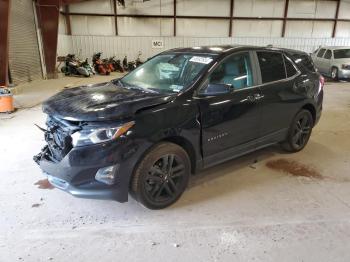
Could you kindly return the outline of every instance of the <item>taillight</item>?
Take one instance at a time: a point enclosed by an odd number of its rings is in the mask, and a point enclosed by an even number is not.
[[[323,88],[325,81],[325,79],[321,74],[319,78],[320,87]]]

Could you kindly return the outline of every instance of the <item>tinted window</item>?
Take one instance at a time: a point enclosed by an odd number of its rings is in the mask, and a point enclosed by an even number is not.
[[[246,87],[253,86],[253,78],[250,60],[249,53],[243,53],[241,54],[233,55],[220,64],[212,73],[209,78],[209,83],[216,84],[225,84],[232,85],[236,89],[240,89]]]
[[[299,69],[301,68],[305,69],[310,72],[315,72],[315,68],[312,60],[309,55],[303,54],[293,54],[293,60],[299,68]]]
[[[286,69],[287,77],[291,77],[294,76],[297,72],[297,71],[292,63],[288,58],[284,57],[284,60]]]
[[[327,50],[324,56],[325,59],[331,59],[332,55],[332,54],[331,50]]]
[[[334,50],[334,57],[335,59],[350,58],[350,49],[341,49],[337,50]]]
[[[286,78],[286,75],[285,71],[283,58],[281,53],[273,52],[257,52],[261,73],[262,81],[264,83],[280,80]]]
[[[324,53],[325,53],[326,49],[320,49],[320,50],[317,55],[317,57],[323,57]]]

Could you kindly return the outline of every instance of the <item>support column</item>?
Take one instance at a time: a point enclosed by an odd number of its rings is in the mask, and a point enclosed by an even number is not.
[[[332,34],[332,38],[335,38],[336,34],[337,25],[339,13],[340,1],[340,0],[337,1],[336,9],[335,20],[333,26]]]
[[[58,34],[59,12],[59,0],[37,0],[36,6],[38,19],[38,23],[40,30],[42,38],[44,55],[44,59],[46,67],[47,75],[49,79],[53,78],[57,78],[56,65],[57,48]]]
[[[10,0],[0,0],[0,86],[8,86],[9,60],[9,22],[10,4]]]

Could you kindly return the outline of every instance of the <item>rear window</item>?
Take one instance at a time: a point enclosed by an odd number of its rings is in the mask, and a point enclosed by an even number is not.
[[[306,54],[294,54],[292,57],[294,62],[295,62],[298,67],[299,68],[304,69],[310,72],[314,72],[316,71],[312,60],[310,56]]]
[[[338,49],[340,50],[336,50],[332,51],[334,52],[334,59],[350,58],[350,49]]]
[[[262,80],[262,83],[272,82],[286,78],[286,74],[284,64],[283,58],[281,53],[273,52],[264,52],[260,51],[262,52],[257,52],[258,59],[260,67]]]

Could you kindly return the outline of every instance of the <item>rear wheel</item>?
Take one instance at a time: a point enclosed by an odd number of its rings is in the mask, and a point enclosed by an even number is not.
[[[333,67],[331,71],[331,76],[332,80],[337,81],[338,79],[338,68],[334,67]]]
[[[189,180],[191,167],[189,158],[185,150],[176,144],[166,142],[156,145],[142,160],[136,170],[132,179],[131,189],[135,198],[146,207],[152,209],[161,209],[169,206],[177,201],[186,188]]]
[[[313,124],[313,118],[310,112],[310,111],[302,109],[296,116],[295,116],[291,125],[289,129],[287,139],[282,143],[282,147],[287,151],[292,152],[297,152],[303,149],[306,145],[311,135]]]

